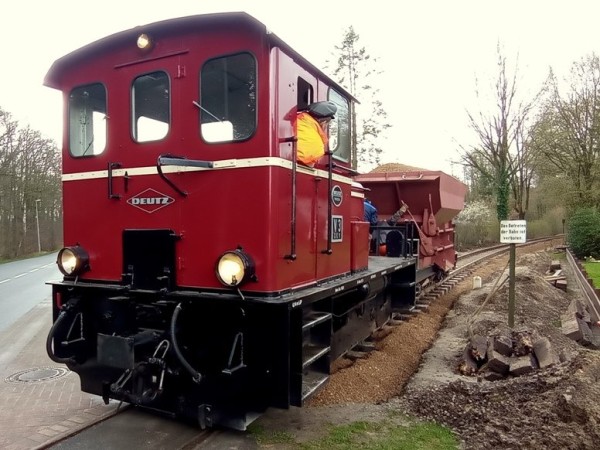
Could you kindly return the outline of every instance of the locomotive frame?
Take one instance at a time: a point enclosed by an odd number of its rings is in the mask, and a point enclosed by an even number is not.
[[[202,428],[220,425],[242,429],[267,407],[301,406],[328,381],[331,363],[389,321],[393,311],[414,305],[417,282],[417,257],[404,251],[394,257],[369,255],[369,225],[363,221],[364,186],[353,181],[350,154],[354,97],[250,16],[242,12],[184,17],[138,27],[96,41],[56,61],[46,76],[45,84],[64,93],[63,172],[64,246],[57,261],[64,278],[52,283],[53,325],[47,338],[47,352],[55,362],[64,363],[81,377],[81,390],[176,416],[196,420]],[[295,114],[313,101],[335,101],[339,110],[330,133],[331,149],[312,169],[296,162]]]

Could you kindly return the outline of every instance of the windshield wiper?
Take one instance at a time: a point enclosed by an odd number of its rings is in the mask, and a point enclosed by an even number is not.
[[[215,119],[220,122],[224,122],[215,115],[213,114],[205,108],[201,106],[198,102],[194,100],[194,101],[191,102],[196,106],[202,111],[206,113]]]

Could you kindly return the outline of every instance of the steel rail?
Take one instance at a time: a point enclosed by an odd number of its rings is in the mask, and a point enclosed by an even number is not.
[[[595,289],[591,285],[587,277],[583,272],[583,266],[575,258],[569,248],[566,249],[567,261],[570,267],[573,271],[578,285],[583,293],[586,301],[591,310],[590,313],[592,316],[594,322],[600,321],[600,300]]]

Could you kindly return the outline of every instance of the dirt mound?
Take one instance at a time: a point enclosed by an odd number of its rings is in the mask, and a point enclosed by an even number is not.
[[[395,172],[402,172],[419,171],[423,172],[429,170],[425,169],[398,163],[386,163],[375,168],[370,172],[372,173]]]
[[[478,316],[473,315],[488,293],[497,275],[491,274],[487,277],[485,289],[463,295],[447,318],[443,335],[425,356],[423,365],[409,384],[400,402],[413,414],[447,425],[460,435],[470,449],[498,448],[507,449],[587,449],[597,448],[600,436],[600,409],[597,403],[600,393],[600,387],[595,381],[600,373],[600,352],[586,349],[562,334],[560,319],[577,293],[572,280],[566,293],[552,286],[543,276],[551,258],[547,252],[538,252],[518,257],[515,278],[515,329],[528,329],[537,334],[548,338],[553,348],[561,357],[561,363],[524,376],[491,382],[483,381],[479,378],[450,374],[458,357],[458,343],[466,343],[465,322],[474,319],[473,332],[482,335],[492,335],[507,332],[509,284],[505,282]],[[450,353],[456,355],[442,365],[431,360]],[[440,370],[447,373],[447,382],[436,382]]]
[[[600,391],[589,375],[600,370],[600,361],[597,354],[590,354],[530,375],[502,381],[475,383],[459,380],[446,384],[410,390],[403,399],[412,412],[424,418],[449,426],[465,440],[468,449],[487,449],[491,448],[512,449],[589,449],[598,448],[597,443],[600,438],[598,407],[595,403]]]

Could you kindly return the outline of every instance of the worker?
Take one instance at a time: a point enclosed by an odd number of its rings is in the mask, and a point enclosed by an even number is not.
[[[337,107],[332,101],[323,101],[310,104],[307,110],[299,112],[296,118],[297,152],[297,160],[303,164],[313,167],[318,160],[326,153],[328,144],[328,124],[334,118],[337,111]]]
[[[364,221],[370,223],[370,232],[372,232],[374,227],[378,225],[378,213],[376,208],[369,199],[364,199]]]

